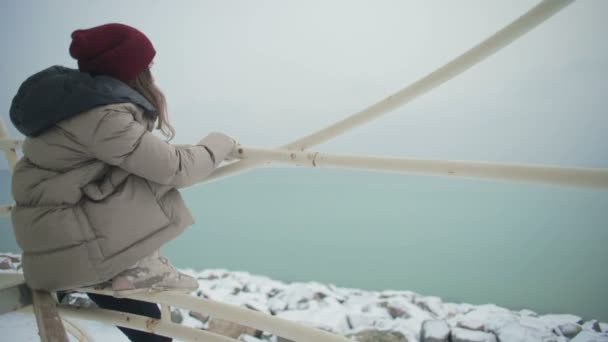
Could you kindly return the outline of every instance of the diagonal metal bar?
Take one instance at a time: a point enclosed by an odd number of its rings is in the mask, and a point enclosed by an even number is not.
[[[284,149],[303,151],[313,146],[320,144],[354,128],[362,125],[408,103],[418,97],[446,82],[487,58],[533,29],[574,1],[575,0],[545,0],[485,40],[443,66],[403,89],[379,102],[332,125],[280,147]],[[212,174],[206,181],[210,181],[242,172],[263,164],[263,161],[251,161],[247,160],[234,163],[221,167]]]
[[[152,333],[164,336],[176,338],[186,341],[230,342],[235,342],[236,340],[225,336],[202,330],[188,327],[174,323],[139,315],[103,309],[78,307],[69,305],[58,305],[60,315],[78,319],[82,319],[105,323]]]
[[[48,291],[36,290],[32,290],[33,304],[34,312],[36,319],[40,337],[42,342],[69,342],[68,337],[62,321],[57,310],[56,303]]]
[[[259,329],[293,341],[348,342],[347,338],[315,328],[303,325],[295,322],[280,318],[261,312],[237,306],[227,304],[185,294],[168,291],[163,291],[159,292],[131,294],[128,298],[162,304],[169,304],[173,306],[198,312],[205,312],[213,317],[237,323],[242,325]],[[100,288],[82,288],[77,291],[84,292],[89,292],[110,295],[114,295],[110,289]]]

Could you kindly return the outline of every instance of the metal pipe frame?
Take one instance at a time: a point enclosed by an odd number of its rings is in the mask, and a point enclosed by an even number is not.
[[[424,94],[446,82],[487,58],[533,29],[574,1],[575,0],[544,0],[521,16],[477,45],[431,73],[390,96],[334,124],[282,146],[278,149],[303,151],[309,148],[327,141],[357,127],[376,119]],[[260,165],[262,161],[247,160],[229,164],[221,167],[204,181],[211,181],[246,171]]]
[[[210,332],[185,326],[178,324],[148,317],[109,310],[96,308],[85,308],[67,305],[58,305],[58,310],[62,316],[80,319],[90,320],[134,329],[164,336],[175,338],[186,341],[232,342],[237,340]]]
[[[479,44],[443,66],[405,88],[373,105],[334,124],[275,149],[242,148],[235,157],[242,160],[221,167],[206,180],[210,181],[238,173],[269,162],[278,162],[297,165],[345,167],[387,171],[412,172],[431,174],[540,182],[606,188],[606,170],[561,168],[544,166],[477,163],[473,162],[439,161],[373,157],[348,156],[303,152],[311,147],[324,142],[381,116],[411,101],[444,83],[482,61],[539,25],[575,0],[544,0],[523,15]],[[206,312],[215,317],[263,330],[296,341],[343,342],[346,338],[258,312],[187,295],[168,292],[147,294],[133,294],[130,298],[160,303],[163,307],[163,316],[162,320],[99,309],[89,309],[63,305],[58,306],[60,312],[65,316],[101,321],[187,340],[224,341],[234,341],[222,336],[172,323],[168,319],[170,305],[192,310]],[[16,149],[20,147],[22,142],[10,139],[2,120],[0,120],[0,148],[4,151],[12,170],[17,161]],[[80,291],[109,294],[99,289],[87,288]],[[0,214],[10,214],[11,206],[0,208]],[[78,330],[71,322],[66,325],[69,330]]]
[[[276,317],[260,312],[232,305],[222,303],[202,298],[194,297],[188,294],[166,291],[157,292],[134,294],[127,296],[133,299],[150,302],[169,305],[197,312],[203,312],[213,317],[225,320],[271,333],[284,338],[294,341],[345,342],[350,341],[349,339],[317,329]],[[88,288],[77,289],[81,292],[94,293],[108,295],[113,295],[113,291],[92,287]]]

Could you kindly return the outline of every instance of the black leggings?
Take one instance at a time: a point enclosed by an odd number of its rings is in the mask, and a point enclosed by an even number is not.
[[[157,304],[141,301],[125,298],[116,298],[111,296],[89,293],[87,293],[90,299],[96,303],[100,308],[146,316],[158,319],[161,319],[161,314]],[[171,338],[166,337],[128,328],[118,327],[131,341],[138,342],[172,342]]]

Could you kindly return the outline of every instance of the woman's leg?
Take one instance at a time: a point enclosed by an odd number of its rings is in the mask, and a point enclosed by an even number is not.
[[[96,303],[100,308],[146,316],[158,319],[161,317],[160,311],[157,304],[141,301],[125,298],[116,298],[111,296],[89,293],[87,293],[90,299]],[[173,340],[170,338],[141,331],[122,327],[118,327],[131,341],[138,342],[169,342]]]

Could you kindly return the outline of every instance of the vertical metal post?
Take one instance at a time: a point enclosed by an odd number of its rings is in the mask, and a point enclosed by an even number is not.
[[[42,342],[69,342],[68,337],[57,309],[56,303],[48,291],[32,290],[33,302],[34,311],[39,331],[40,338]]]

